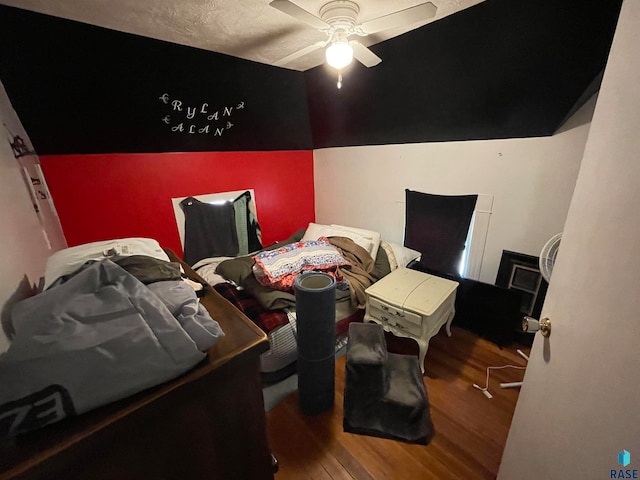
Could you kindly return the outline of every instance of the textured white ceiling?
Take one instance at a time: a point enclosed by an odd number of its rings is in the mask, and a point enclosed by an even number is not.
[[[269,6],[269,0],[0,0],[0,4],[12,6],[121,31],[222,53],[267,64],[272,64],[292,53],[316,42],[326,40],[325,34]],[[377,34],[359,38],[360,42],[368,46],[396,36],[476,4],[484,0],[430,0],[438,9],[434,18],[400,29],[388,30]],[[359,0],[360,13],[357,22],[362,22],[419,4],[426,0]],[[305,70],[324,63],[323,51],[319,50],[288,64],[286,68]],[[329,0],[294,0],[297,5],[318,16],[320,8]]]

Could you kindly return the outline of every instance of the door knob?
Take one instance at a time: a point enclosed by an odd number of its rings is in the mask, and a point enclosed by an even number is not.
[[[540,320],[534,318],[529,316],[524,316],[522,320],[522,331],[529,333],[534,333],[539,330],[541,334],[545,337],[549,337],[551,333],[551,323],[550,319],[546,317]]]

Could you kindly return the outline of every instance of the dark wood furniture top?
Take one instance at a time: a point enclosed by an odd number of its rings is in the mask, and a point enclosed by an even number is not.
[[[266,334],[208,285],[201,301],[215,320],[219,322],[225,334],[208,352],[206,359],[193,369],[178,378],[125,399],[18,437],[10,442],[0,443],[0,480],[23,478],[44,478],[139,479],[163,478],[196,479],[203,478],[251,480],[273,478],[270,452],[266,441],[265,416],[259,370],[259,355],[269,348]],[[173,261],[180,261],[190,278],[207,284],[172,252],[167,252]]]

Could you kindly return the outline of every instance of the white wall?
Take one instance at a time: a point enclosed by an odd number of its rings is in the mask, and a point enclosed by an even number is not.
[[[37,200],[41,215],[36,214],[30,193],[22,171],[25,166],[32,175],[36,172],[37,156],[33,155],[15,159],[9,142],[12,135],[19,135],[31,147],[30,141],[9,101],[4,88],[0,82],[0,121],[7,127],[1,126],[3,131],[0,140],[0,261],[2,268],[0,278],[0,300],[2,324],[4,328],[0,329],[0,352],[5,351],[9,344],[5,332],[8,327],[11,306],[18,300],[24,297],[37,283],[43,274],[47,256],[66,245],[60,224],[48,201]],[[46,190],[46,185],[41,185],[41,190]]]
[[[487,242],[479,279],[485,282],[494,283],[503,249],[537,256],[547,239],[562,230],[575,184],[595,102],[593,97],[566,123],[561,132],[549,137],[497,140],[332,148],[314,151],[316,218],[317,223],[336,223],[377,230],[388,241],[402,243],[405,193],[406,188],[426,193],[456,195],[476,193],[494,195],[494,201]]]

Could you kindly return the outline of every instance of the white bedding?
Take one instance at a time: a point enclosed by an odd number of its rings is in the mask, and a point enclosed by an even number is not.
[[[234,257],[209,257],[201,260],[194,264],[192,268],[206,281],[212,286],[223,282],[227,282],[228,280],[216,273],[216,269],[219,264]]]
[[[316,240],[321,237],[326,237],[337,236],[349,238],[366,250],[373,259],[375,260],[380,243],[380,233],[362,229],[334,224],[328,225],[317,224],[312,222],[308,226],[302,240]]]
[[[145,255],[169,262],[169,258],[157,241],[153,239],[137,237],[94,242],[63,249],[51,255],[47,261],[44,278],[44,289],[46,289],[60,277],[74,272],[86,262],[92,260],[101,260],[115,256]]]

